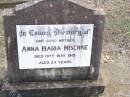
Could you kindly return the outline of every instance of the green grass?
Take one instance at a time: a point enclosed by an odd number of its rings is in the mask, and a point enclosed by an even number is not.
[[[130,21],[127,26],[127,34],[130,38]]]
[[[125,33],[130,37],[130,32]]]
[[[124,19],[120,22],[119,26],[122,31],[126,33],[130,31],[130,19]]]
[[[130,36],[130,19],[123,19],[118,26],[119,26],[123,33],[128,34],[126,35]]]

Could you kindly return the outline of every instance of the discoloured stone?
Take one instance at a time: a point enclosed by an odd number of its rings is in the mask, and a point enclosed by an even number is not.
[[[36,1],[33,1],[20,5],[15,8],[13,8],[12,12],[10,15],[4,16],[4,27],[6,40],[7,62],[8,60],[7,72],[8,70],[7,76],[8,80],[4,82],[2,86],[2,91],[3,97],[58,97],[75,97],[97,95],[105,90],[104,89],[104,85],[102,80],[100,76],[98,80],[100,61],[102,42],[102,35],[104,27],[104,15],[103,11],[90,9],[91,8],[85,8],[79,5],[67,0],[40,0]],[[64,68],[32,69],[19,69],[18,50],[16,32],[16,25],[47,25],[52,24],[94,24],[94,31],[92,49],[91,62],[90,67],[82,67]],[[14,83],[9,83],[11,82],[16,82]],[[20,82],[22,83],[17,83]]]
[[[100,76],[99,79],[96,81],[91,82],[85,81],[60,81],[52,82],[54,81],[50,82],[37,82],[21,83],[9,83],[11,84],[5,83],[5,85],[3,85],[2,94],[3,92],[3,97],[20,97],[18,96],[23,97],[69,97],[67,96],[72,97],[78,97],[82,96],[81,97],[85,96],[86,97],[90,97],[92,95],[97,95],[101,93],[103,93],[104,89],[104,83]]]
[[[10,82],[19,82],[26,81],[30,82],[31,81],[36,82],[34,81],[62,80],[95,80],[98,78],[100,63],[100,59],[102,43],[102,34],[104,26],[104,15],[100,14],[96,15],[94,14],[95,10],[85,8],[74,3],[70,1],[64,0],[45,0],[41,1],[33,1],[29,4],[30,3],[26,3],[16,7],[13,13],[9,16],[4,16],[4,26],[6,41],[7,58],[8,62],[8,77]],[[21,70],[19,69],[18,58],[17,48],[16,29],[16,25],[33,25],[38,24],[36,25],[51,24],[58,24],[56,23],[61,24],[93,24],[95,25],[94,32],[94,37],[92,50],[91,65],[90,67],[86,67],[64,68],[41,69],[36,69],[30,70],[32,69],[25,70]]]

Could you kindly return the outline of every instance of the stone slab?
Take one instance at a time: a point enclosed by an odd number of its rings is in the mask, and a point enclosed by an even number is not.
[[[37,82],[21,83],[5,83],[2,87],[2,97],[89,97],[93,95],[98,95],[102,93],[103,93],[105,86],[103,79],[101,77],[96,81],[91,82],[85,81],[60,81],[40,82],[41,83]]]
[[[4,16],[4,24],[5,38],[7,57],[8,80],[11,82],[25,82],[46,81],[71,80],[94,80],[98,78],[99,71],[100,65],[100,61],[102,45],[103,32],[104,28],[104,23],[105,17],[103,11],[98,9],[93,10],[93,9],[86,8],[70,1],[66,0],[40,0],[36,2],[30,2],[20,5],[18,5],[13,13],[7,16]],[[85,67],[59,68],[49,68],[35,69],[31,69],[23,70],[19,69],[18,47],[17,44],[16,25],[51,25],[53,24],[94,24],[93,40],[92,49],[91,59],[91,63],[89,67]]]

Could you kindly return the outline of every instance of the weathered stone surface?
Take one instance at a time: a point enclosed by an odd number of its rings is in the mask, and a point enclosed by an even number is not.
[[[0,1],[0,8],[10,8],[14,7],[18,4],[20,4],[26,2],[26,0],[20,0],[18,1]]]
[[[13,13],[8,16],[4,16],[4,26],[6,41],[7,60],[8,62],[8,77],[10,82],[14,82],[19,81],[17,82],[25,81],[29,81],[27,82],[33,81],[33,82],[37,81],[60,80],[96,80],[98,77],[100,64],[100,60],[102,43],[102,35],[104,27],[104,15],[103,11],[97,9],[93,10],[88,8],[88,9],[78,5],[70,1],[64,0],[40,0],[34,2],[34,1],[20,5],[16,7]],[[91,65],[90,67],[62,68],[42,69],[36,69],[30,70],[32,69],[24,70],[20,70],[19,68],[18,59],[17,46],[16,29],[16,25],[42,25],[44,24],[94,24],[94,28],[93,45],[92,50]]]
[[[3,96],[1,97],[90,97],[92,95],[97,95],[101,93],[103,93],[105,85],[101,77],[96,81],[91,82],[85,81],[58,81],[52,82],[54,81],[48,82],[37,82],[21,83],[8,83],[6,81],[2,88],[2,94]]]
[[[99,9],[95,9],[87,8],[84,7],[67,0],[38,0],[22,4],[13,8],[11,14],[4,16],[4,28],[6,40],[7,62],[8,62],[7,71],[8,71],[7,76],[7,80],[4,79],[4,82],[1,88],[2,93],[3,97],[58,97],[72,97],[77,96],[75,97],[85,96],[96,95],[102,93],[104,90],[104,85],[103,81],[101,77],[98,79],[100,63],[101,50],[102,46],[102,37],[104,26],[104,14],[103,10]],[[19,69],[18,49],[16,33],[16,25],[47,25],[52,24],[94,24],[94,31],[92,49],[91,62],[90,67],[85,67],[58,68],[30,69]],[[14,83],[9,83],[11,82],[16,82]],[[22,82],[20,83],[17,82]]]

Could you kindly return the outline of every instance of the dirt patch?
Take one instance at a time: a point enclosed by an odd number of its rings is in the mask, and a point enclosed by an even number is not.
[[[101,71],[103,72],[103,75],[107,84],[104,94],[100,97],[130,97],[130,58],[130,34],[129,36],[130,28],[130,2],[126,0],[110,0],[106,2],[108,3],[100,3],[100,7],[101,5],[106,11],[106,21],[104,35],[104,42],[103,46]],[[109,58],[106,58],[106,56],[109,56]]]

